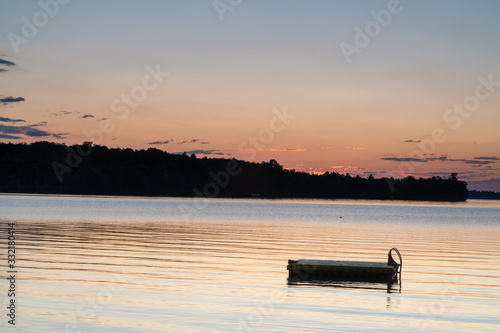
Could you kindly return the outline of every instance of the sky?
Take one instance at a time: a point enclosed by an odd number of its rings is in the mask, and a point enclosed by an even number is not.
[[[90,141],[110,147],[145,149],[152,147],[172,153],[193,153],[199,156],[234,158],[258,162],[275,159],[286,168],[313,173],[334,172],[380,177],[447,177],[453,172],[469,183],[469,189],[500,191],[500,44],[498,40],[500,5],[499,1],[423,0],[356,1],[350,0],[214,0],[164,1],[72,0],[0,1],[0,142],[33,142],[42,140],[68,144]]]

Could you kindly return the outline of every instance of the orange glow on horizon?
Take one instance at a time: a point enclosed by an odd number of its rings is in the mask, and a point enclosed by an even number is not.
[[[307,149],[302,149],[288,148],[284,149],[276,148],[266,148],[262,149],[252,148],[249,149],[245,148],[240,150],[245,151],[268,151],[272,152],[283,151],[295,152],[300,151],[307,151]]]

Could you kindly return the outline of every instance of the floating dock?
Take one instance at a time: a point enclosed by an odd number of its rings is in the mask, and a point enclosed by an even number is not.
[[[303,259],[297,260],[289,260],[287,268],[289,272],[289,282],[315,281],[316,280],[322,281],[326,280],[333,281],[350,281],[373,282],[386,283],[390,284],[398,280],[400,277],[402,265],[402,259],[400,253],[396,248],[392,248],[388,254],[388,263],[376,262],[348,261],[316,260]],[[399,257],[399,264],[392,257],[392,251],[395,251]]]

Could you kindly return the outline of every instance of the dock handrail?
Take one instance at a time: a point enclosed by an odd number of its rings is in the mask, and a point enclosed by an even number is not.
[[[401,277],[402,265],[402,257],[400,253],[397,248],[393,248],[389,251],[388,256],[388,265],[395,266],[397,267],[397,272]],[[399,263],[398,263],[394,260],[392,256],[392,252],[393,250],[396,252],[399,258]]]

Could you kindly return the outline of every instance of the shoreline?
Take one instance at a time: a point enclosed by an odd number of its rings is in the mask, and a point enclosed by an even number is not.
[[[298,202],[320,204],[349,204],[356,205],[356,204],[389,205],[435,206],[448,206],[475,207],[479,206],[492,207],[500,206],[500,200],[492,199],[468,199],[465,201],[436,201],[424,200],[376,199],[360,199],[338,198],[333,199],[313,198],[245,198],[215,197],[211,198],[205,197],[170,197],[148,196],[103,195],[73,194],[28,193],[16,193],[0,192],[0,196],[38,197],[73,198],[91,198],[114,199],[122,199],[127,200],[131,199],[140,200],[165,200],[188,201],[198,200],[221,201],[231,201],[240,202],[244,201],[265,202],[285,202],[296,203]]]

